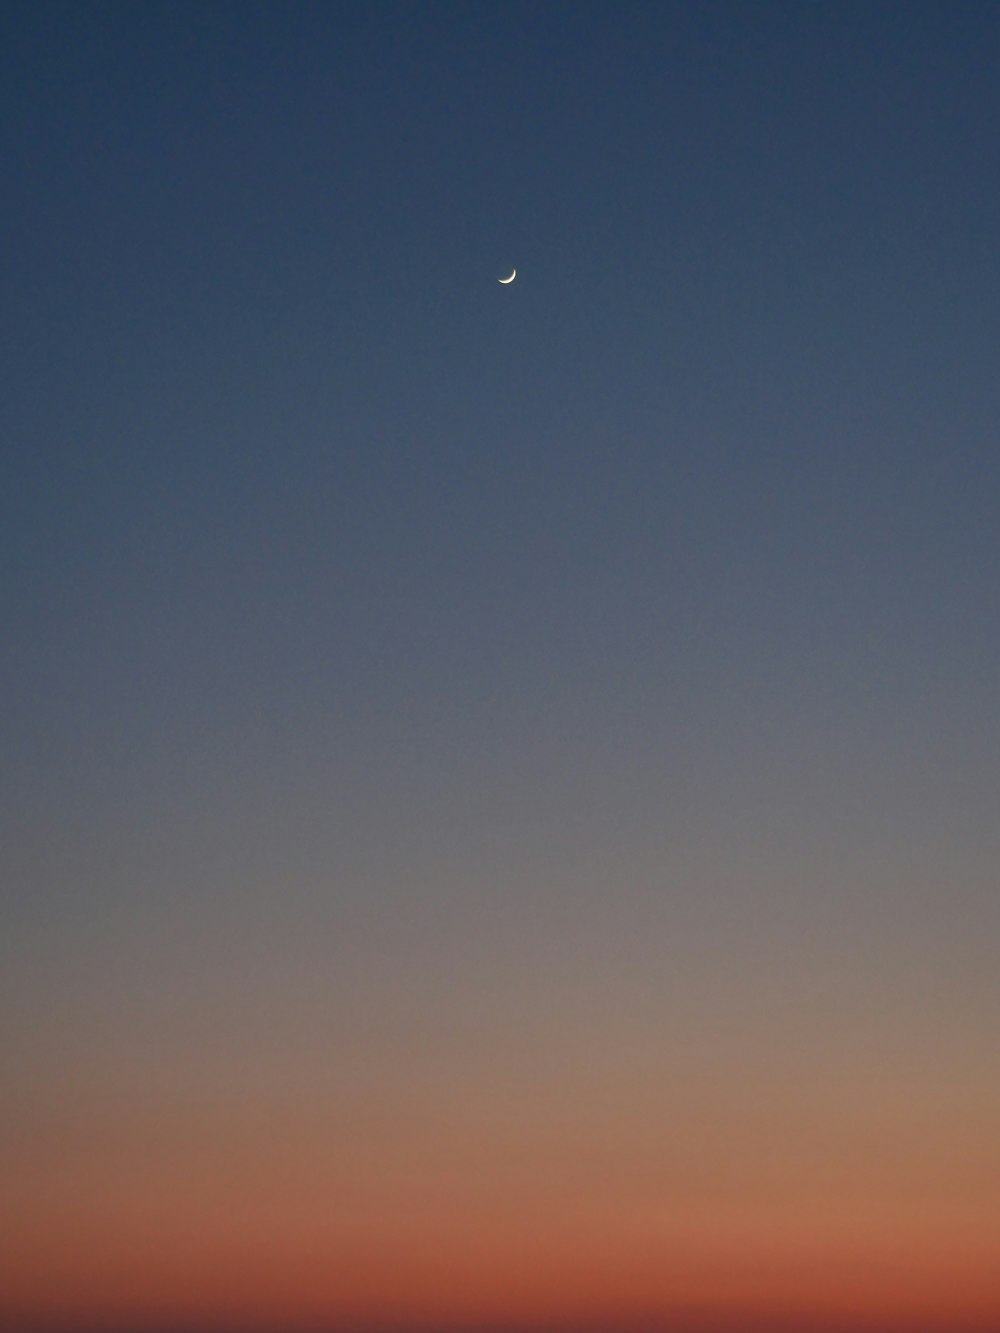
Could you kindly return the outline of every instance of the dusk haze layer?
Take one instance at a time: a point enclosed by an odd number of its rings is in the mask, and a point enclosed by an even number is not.
[[[0,21],[3,389],[0,395],[0,859],[4,1085],[0,1105],[0,1328],[3,1333],[998,1333],[1000,1304],[1000,4],[776,2],[540,3],[57,3],[6,3]]]

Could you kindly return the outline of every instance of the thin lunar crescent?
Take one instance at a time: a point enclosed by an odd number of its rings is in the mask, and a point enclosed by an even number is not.
[[[513,282],[516,276],[516,268],[514,268],[509,278],[503,279],[497,279],[501,284],[505,285]]]

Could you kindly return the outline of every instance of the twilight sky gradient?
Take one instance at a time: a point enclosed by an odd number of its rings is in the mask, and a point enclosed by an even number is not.
[[[1,1118],[0,1325],[7,1329],[551,1329],[939,1333],[1000,1327],[1000,447],[1000,7],[992,3],[266,4],[8,4],[0,24],[3,318],[0,665],[5,717],[0,812],[6,1072]]]

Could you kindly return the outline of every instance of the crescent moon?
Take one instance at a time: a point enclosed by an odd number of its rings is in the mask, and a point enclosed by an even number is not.
[[[506,285],[514,281],[516,274],[516,267],[508,278],[498,279],[498,282],[504,285]]]

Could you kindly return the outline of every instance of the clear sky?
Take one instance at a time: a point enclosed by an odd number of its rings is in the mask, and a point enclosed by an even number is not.
[[[1000,7],[992,3],[6,4],[0,25],[2,787],[0,793],[5,1080],[1,1114],[0,1323],[9,1328],[520,1329],[951,1333],[1000,1327],[1000,616]]]

